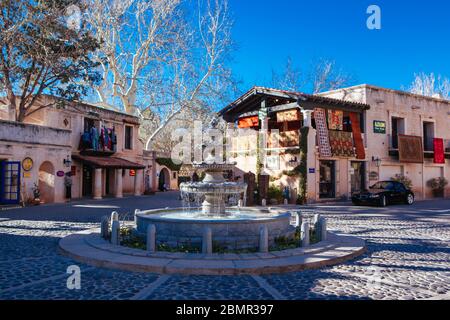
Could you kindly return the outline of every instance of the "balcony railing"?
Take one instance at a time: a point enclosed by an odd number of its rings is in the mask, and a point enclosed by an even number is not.
[[[88,132],[84,132],[86,133],[81,134],[80,138],[79,151],[84,154],[96,156],[107,156],[116,153],[117,141],[117,135],[113,132],[101,134],[96,136],[97,137],[92,137]]]

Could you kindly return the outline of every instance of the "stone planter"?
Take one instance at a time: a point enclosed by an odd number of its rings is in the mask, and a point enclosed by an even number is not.
[[[433,190],[433,197],[436,198],[443,198],[444,196],[444,190],[442,189],[435,189],[437,190]]]
[[[237,218],[212,218],[197,216],[200,212],[193,210],[191,214],[183,213],[183,209],[152,210],[136,214],[136,221],[137,233],[144,237],[150,224],[156,226],[156,240],[158,244],[166,244],[172,247],[176,247],[180,245],[190,245],[196,247],[201,247],[204,230],[208,227],[212,232],[213,242],[219,247],[230,250],[237,250],[258,249],[259,245],[261,227],[267,227],[269,234],[269,246],[275,245],[275,238],[281,237],[290,238],[294,236],[295,232],[295,228],[290,225],[291,214],[287,212],[266,209],[244,208]]]

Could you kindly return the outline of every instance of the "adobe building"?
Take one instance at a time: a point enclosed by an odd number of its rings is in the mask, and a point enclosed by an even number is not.
[[[179,190],[179,173],[181,166],[177,166],[172,162],[170,154],[162,152],[144,150],[144,163],[147,168],[145,187],[146,192],[152,192],[150,193],[161,191],[172,191]]]
[[[260,184],[269,184],[288,189],[291,203],[302,202],[310,203],[351,198],[352,193],[360,191],[381,180],[390,180],[398,173],[412,179],[413,189],[418,200],[431,198],[433,194],[427,183],[432,178],[445,177],[450,180],[450,136],[449,123],[450,102],[442,99],[422,97],[403,92],[363,85],[315,95],[258,87],[254,87],[219,113],[228,124],[228,141],[231,145],[231,160],[237,162],[237,169],[234,174],[248,179],[249,173],[255,175]],[[438,137],[443,144],[441,157],[435,157],[435,141]],[[266,154],[263,159],[254,152],[258,142]],[[246,134],[234,136],[236,128],[246,129]],[[275,137],[275,130],[279,131],[279,139]],[[450,196],[448,186],[444,195]],[[258,138],[256,132],[264,132]],[[258,190],[262,194],[268,190]]]
[[[139,118],[123,113],[84,103],[63,101],[57,106],[38,109],[54,98],[45,95],[36,105],[36,112],[26,118],[25,123],[18,123],[12,120],[15,116],[5,103],[0,104],[0,202],[6,204],[11,203],[26,202],[34,197],[33,188],[36,184],[40,192],[40,200],[46,203],[63,202],[68,199],[87,198],[100,199],[108,196],[120,198],[126,195],[141,195],[145,191],[144,174],[151,174],[152,160],[147,158],[144,165],[143,142],[138,138]]]
[[[348,88],[322,93],[321,96],[368,104],[372,107],[366,112],[365,121],[368,154],[367,165],[367,179],[371,182],[377,182],[374,180],[388,180],[397,175],[403,175],[412,180],[412,187],[417,199],[430,199],[434,197],[432,190],[428,185],[429,180],[437,178],[445,178],[450,181],[450,101],[437,96],[433,97],[422,96],[401,91],[382,88],[370,85],[361,85]],[[443,196],[450,197],[450,186],[447,187]],[[409,146],[414,156],[404,154]],[[413,148],[414,143],[418,146]]]

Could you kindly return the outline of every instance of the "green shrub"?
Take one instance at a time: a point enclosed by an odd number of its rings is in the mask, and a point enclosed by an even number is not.
[[[273,185],[271,185],[270,187],[269,185],[268,196],[268,200],[272,199],[276,199],[277,201],[282,202],[283,200],[283,192],[281,188]]]
[[[440,178],[435,178],[428,181],[427,184],[432,190],[441,191],[445,189],[445,188],[448,184],[448,180],[442,177],[438,177]]]
[[[168,168],[173,171],[180,171],[180,170],[182,166],[181,164],[177,164],[173,163],[172,159],[168,158],[158,158],[154,161],[156,161],[156,163],[162,166],[166,166]]]

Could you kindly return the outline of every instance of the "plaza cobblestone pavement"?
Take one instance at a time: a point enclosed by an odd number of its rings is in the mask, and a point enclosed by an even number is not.
[[[64,205],[53,205],[0,211],[0,299],[38,299],[71,300],[90,299],[94,300],[115,299],[153,300],[204,299],[268,300],[279,299],[349,300],[386,299],[429,299],[450,300],[450,200],[420,202],[412,206],[392,206],[387,208],[363,207],[354,207],[344,204],[303,207],[305,213],[322,213],[328,218],[330,229],[360,237],[367,241],[368,252],[357,259],[332,267],[285,274],[258,276],[193,276],[144,274],[102,269],[80,264],[57,253],[58,241],[69,234],[98,226],[102,216],[118,211],[123,218],[130,218],[135,209],[152,209],[160,207],[180,207],[177,193],[165,193],[150,197],[145,197],[74,202]],[[66,269],[72,265],[78,265],[81,269],[81,290],[68,290],[66,284],[68,276]]]

